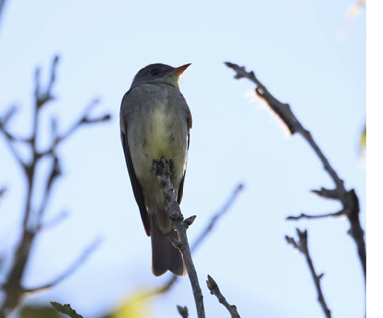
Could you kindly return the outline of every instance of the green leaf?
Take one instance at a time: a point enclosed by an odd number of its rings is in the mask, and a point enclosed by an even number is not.
[[[74,318],[84,318],[84,317],[76,313],[76,311],[72,309],[70,305],[68,304],[61,305],[60,303],[54,302],[50,302],[51,304],[57,311],[69,316],[69,317]]]
[[[41,306],[23,306],[21,310],[20,311],[20,316],[23,318],[60,318],[61,315],[55,309],[51,307]]]

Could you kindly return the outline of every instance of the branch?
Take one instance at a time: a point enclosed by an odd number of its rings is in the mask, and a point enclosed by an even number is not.
[[[340,217],[346,214],[344,210],[340,210],[340,211],[334,213],[330,213],[317,215],[308,215],[304,213],[302,213],[298,216],[290,216],[286,218],[286,220],[290,220],[309,219],[316,219],[323,218],[336,217]]]
[[[174,189],[170,179],[171,174],[169,162],[165,159],[161,159],[160,162],[153,162],[156,173],[156,175],[161,186],[166,200],[168,204],[169,212],[169,217],[172,221],[172,226],[178,233],[181,242],[176,243],[182,253],[185,264],[191,284],[197,309],[198,318],[205,318],[205,313],[202,292],[199,283],[197,274],[193,263],[186,233],[186,230],[195,218],[188,218],[185,222],[174,193]]]
[[[66,271],[56,278],[50,282],[49,283],[32,288],[24,288],[24,292],[27,293],[31,293],[43,291],[49,289],[58,284],[62,281],[68,277],[78,269],[86,260],[90,255],[92,253],[98,248],[102,241],[99,237],[98,239],[94,240],[94,242],[88,246],[86,250],[80,256]]]
[[[208,275],[208,279],[206,282],[209,289],[212,295],[215,295],[220,303],[225,306],[233,318],[240,318],[240,316],[237,311],[237,309],[235,305],[230,305],[222,294],[217,284],[214,280],[210,275]]]
[[[320,283],[320,281],[324,274],[317,275],[315,271],[313,263],[309,253],[307,241],[307,229],[303,233],[297,228],[297,232],[299,239],[298,243],[291,237],[285,235],[286,242],[294,246],[294,248],[300,252],[305,255],[311,274],[315,284],[318,295],[318,300],[325,314],[326,318],[331,318],[331,312],[328,308],[324,298]]]
[[[2,187],[1,189],[0,187],[0,199],[3,197],[8,190],[6,187]]]
[[[189,314],[188,315],[188,310],[186,306],[184,307],[177,305],[177,309],[180,315],[184,318],[188,318]]]
[[[203,231],[202,231],[193,243],[190,249],[194,252],[202,242],[210,233],[212,231],[219,220],[221,218],[227,213],[234,202],[238,196],[243,190],[244,189],[244,185],[243,184],[239,184],[233,192],[232,194],[223,207],[211,217],[210,221]]]
[[[99,100],[94,98],[86,108],[84,112],[76,122],[64,133],[60,135],[57,134],[56,119],[52,119],[52,131],[54,138],[50,147],[46,150],[40,153],[39,152],[39,157],[50,155],[55,152],[57,146],[67,139],[83,125],[90,124],[99,123],[107,121],[111,119],[111,114],[105,114],[101,116],[95,118],[91,118],[90,115],[91,111],[99,104]]]
[[[77,262],[66,272],[50,283],[33,289],[25,289],[21,283],[24,275],[26,266],[30,258],[30,253],[36,236],[43,228],[42,222],[52,190],[53,184],[61,174],[58,155],[56,152],[57,145],[63,140],[67,138],[74,132],[76,128],[82,124],[94,123],[110,119],[110,115],[105,115],[99,118],[93,119],[88,116],[94,102],[88,109],[76,124],[65,134],[59,137],[56,130],[56,121],[52,120],[52,134],[54,137],[52,144],[48,150],[44,152],[39,152],[37,148],[37,141],[40,124],[41,111],[48,102],[54,99],[52,92],[56,78],[56,71],[59,57],[55,56],[52,61],[49,80],[45,88],[42,88],[40,82],[40,69],[37,68],[35,74],[35,85],[32,121],[32,133],[30,137],[26,138],[20,138],[16,137],[8,130],[7,125],[16,112],[16,107],[10,108],[0,120],[0,132],[4,134],[7,143],[15,159],[21,166],[25,174],[27,185],[27,196],[23,214],[22,231],[21,238],[16,247],[13,264],[12,263],[5,282],[1,288],[4,295],[0,310],[0,318],[8,316],[17,306],[26,292],[33,292],[51,287],[65,278],[79,266]],[[45,185],[42,190],[43,194],[40,206],[32,208],[33,197],[35,192],[40,192],[35,189],[38,166],[43,156],[48,156],[52,162],[51,169],[45,179]],[[30,162],[25,163],[17,151],[14,144],[21,141],[29,150],[32,156]],[[86,250],[78,262],[83,261],[93,248]]]
[[[342,212],[332,213],[330,215],[337,216],[346,215],[350,223],[350,228],[349,232],[357,245],[358,253],[362,266],[365,280],[366,278],[366,250],[364,236],[364,232],[360,225],[359,216],[359,202],[354,189],[347,191],[344,186],[342,178],[341,180],[319,147],[314,140],[310,132],[306,130],[292,112],[291,107],[287,104],[282,103],[273,96],[262,83],[258,80],[253,72],[247,72],[245,68],[229,62],[224,63],[236,72],[235,79],[246,78],[255,83],[257,87],[255,91],[258,96],[267,103],[271,110],[276,113],[288,128],[291,134],[298,133],[306,140],[317,155],[322,163],[324,168],[328,173],[335,184],[335,189],[331,190],[322,189],[313,192],[325,197],[327,194],[329,198],[340,200],[342,207]],[[297,220],[303,217],[288,217],[289,220]],[[329,214],[321,216],[313,216],[309,218],[319,218],[328,216]],[[305,215],[304,217],[309,217]]]

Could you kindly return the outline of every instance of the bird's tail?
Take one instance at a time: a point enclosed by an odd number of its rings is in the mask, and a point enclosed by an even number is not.
[[[186,274],[186,270],[184,265],[183,258],[181,253],[178,249],[174,247],[167,237],[159,230],[155,220],[153,216],[151,216],[151,231],[152,253],[152,271],[155,276],[159,276],[163,274],[168,270],[173,273],[177,275],[182,276]],[[173,229],[170,235],[174,237],[179,240],[177,232]]]

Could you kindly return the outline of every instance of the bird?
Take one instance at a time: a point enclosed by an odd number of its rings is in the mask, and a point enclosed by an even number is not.
[[[147,235],[151,237],[152,253],[152,273],[156,276],[160,276],[168,271],[180,276],[186,275],[186,270],[181,252],[169,241],[168,236],[179,239],[178,234],[172,227],[166,202],[157,179],[153,162],[165,159],[171,162],[171,179],[178,205],[182,201],[190,138],[190,131],[192,127],[192,116],[186,100],[180,91],[180,78],[183,73],[191,64],[186,64],[176,68],[160,63],[144,66],[134,77],[130,88],[123,97],[120,110],[120,135],[126,163],[135,199],[140,211],[142,221]]]

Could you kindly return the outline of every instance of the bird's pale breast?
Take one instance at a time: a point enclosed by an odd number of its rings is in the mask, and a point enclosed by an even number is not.
[[[127,122],[127,127],[130,149],[136,149],[131,153],[134,169],[141,185],[157,184],[152,166],[153,159],[172,159],[174,163],[174,167],[172,177],[173,185],[177,190],[186,168],[188,130],[187,117],[188,107],[181,93],[176,89],[167,85],[159,85],[145,84],[137,87],[131,91],[128,97],[128,109],[124,111]],[[144,99],[138,97],[144,95]]]

